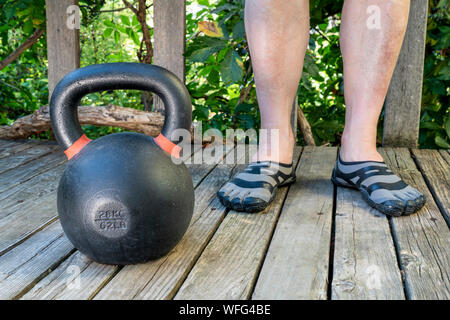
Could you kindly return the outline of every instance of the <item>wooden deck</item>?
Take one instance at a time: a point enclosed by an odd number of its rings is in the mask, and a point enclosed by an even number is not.
[[[262,214],[244,214],[226,210],[216,198],[216,191],[234,174],[246,166],[230,164],[189,165],[195,187],[196,204],[191,226],[178,246],[167,256],[149,263],[124,267],[96,264],[75,250],[63,234],[56,212],[56,190],[59,178],[65,166],[65,157],[54,143],[26,141],[0,141],[0,299],[450,299],[449,235],[450,199],[450,154],[445,150],[380,149],[386,161],[397,174],[424,193],[428,200],[426,207],[417,214],[399,218],[387,218],[366,205],[358,192],[334,187],[329,180],[337,154],[337,148],[297,148],[295,154],[298,181],[294,184],[281,189],[269,209]]]

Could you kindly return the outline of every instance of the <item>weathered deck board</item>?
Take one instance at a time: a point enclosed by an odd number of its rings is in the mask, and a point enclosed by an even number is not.
[[[60,262],[63,257],[68,255],[74,249],[68,240],[64,237],[59,223],[53,223],[52,225],[35,234],[21,244],[0,257],[0,299],[13,299],[19,296],[35,283],[38,279],[44,275]]]
[[[37,144],[23,150],[16,154],[11,154],[0,159],[0,174],[1,174],[8,170],[18,167],[27,163],[28,162],[41,157],[56,150],[57,150],[58,146],[51,144]],[[10,161],[12,157],[15,161]]]
[[[327,299],[327,286],[333,206],[333,186],[330,180],[332,169],[336,160],[337,148],[319,148],[305,147],[302,154],[297,170],[297,183],[291,186],[289,191],[264,263],[253,294],[253,299]]]
[[[21,144],[25,143],[25,140],[20,141],[18,140],[10,140],[0,139],[0,154],[1,156],[3,152],[8,149],[15,145]]]
[[[450,173],[450,156],[445,152],[440,152],[437,150],[429,150],[413,149],[412,151],[417,160],[417,163],[427,182],[431,192],[434,196],[435,200],[448,224],[450,224],[450,179],[449,181]]]
[[[367,205],[358,191],[339,187],[337,191],[335,222],[335,246],[333,266],[333,274],[331,299],[337,300],[368,299],[396,300],[405,299],[401,275],[399,270],[394,246],[387,217]]]
[[[7,171],[0,175],[0,193],[5,191],[19,184],[21,184],[38,175],[46,171],[56,167],[62,164],[66,161],[66,158],[61,150],[57,150],[42,157],[31,161],[21,166]]]
[[[102,283],[111,278],[117,270],[117,266],[99,264],[89,259],[78,251],[73,254],[48,275],[44,278],[22,297],[23,300],[88,300],[95,291],[104,284]]]
[[[213,235],[225,214],[226,210],[219,202],[216,197],[217,190],[229,179],[233,172],[234,164],[219,164],[201,183],[195,191],[196,201],[193,218],[190,226],[182,240],[167,256],[155,261],[140,265],[126,266],[104,287],[94,299],[171,299],[181,285],[193,265]]]
[[[450,153],[446,150],[380,149],[386,161],[398,175],[426,194],[428,202],[425,208],[417,214],[399,218],[386,218],[367,206],[356,191],[338,188],[335,200],[329,178],[336,156],[336,148],[305,148],[297,169],[299,181],[278,193],[274,203],[265,213],[250,215],[227,211],[216,199],[215,194],[222,184],[245,166],[236,164],[188,165],[196,188],[196,209],[192,223],[186,235],[176,248],[167,256],[149,263],[125,267],[101,265],[89,260],[74,248],[63,234],[56,212],[56,188],[65,164],[65,158],[54,142],[20,141],[0,141],[0,256],[0,299],[194,299],[248,299],[296,299],[301,298],[324,299],[444,299],[450,298],[449,259],[450,232],[444,218],[448,213],[450,179],[449,175]],[[333,283],[329,286],[326,279],[331,271]],[[333,221],[333,198],[336,211]],[[201,154],[202,150],[197,150],[193,157]],[[335,226],[332,239],[332,220]],[[335,250],[330,253],[330,243]]]
[[[39,245],[46,250],[46,254],[54,261],[52,266],[60,265],[52,272],[46,276],[41,271],[41,265],[47,266],[46,260],[32,259],[27,260],[23,265],[19,265],[14,272],[20,274],[23,268],[28,269],[37,270],[28,277],[24,278],[13,279],[14,290],[10,292],[11,298],[16,297],[32,288],[30,292],[25,295],[23,299],[45,299],[50,296],[56,299],[83,299],[95,294],[99,288],[105,282],[109,280],[119,268],[118,266],[107,266],[101,265],[84,258],[78,251],[74,252],[74,248],[63,234],[59,221],[55,221],[43,230],[37,233],[4,255],[13,261],[16,259],[25,259],[22,257],[18,257],[23,250],[27,252],[27,248]],[[206,167],[204,172],[197,171],[193,176],[194,179],[200,180],[208,171]],[[80,274],[74,280],[74,271],[76,272],[79,267]],[[70,263],[62,261],[69,256],[72,251],[74,253],[69,257]],[[7,273],[0,264],[0,274]],[[51,245],[58,238],[58,246]],[[60,250],[62,246],[68,250]],[[87,281],[81,281],[81,279],[90,279]],[[53,212],[56,214],[56,207]],[[32,287],[36,284],[36,288]]]
[[[405,275],[406,295],[411,299],[450,299],[450,261],[449,257],[450,239],[450,232],[421,174],[417,169],[408,149],[402,148],[385,148],[380,151],[389,167],[406,182],[425,194],[427,198],[427,203],[421,211],[415,214],[391,219],[392,230],[399,254],[401,266]]]
[[[65,165],[60,165],[39,175],[0,194],[0,205],[2,208],[0,212],[0,254],[4,252],[22,241],[35,232],[56,219],[57,215],[56,206],[56,192],[59,179],[64,169]]]
[[[0,145],[0,159],[3,158],[14,155],[32,147],[36,145],[39,145],[39,141],[28,140],[20,141],[22,142],[16,141],[1,140],[4,141],[2,145]]]
[[[288,186],[279,190],[271,206],[263,212],[258,214],[248,214],[231,211],[227,214],[220,226],[198,260],[174,299],[209,299],[213,297],[217,299],[249,299],[263,259],[287,192]],[[297,163],[301,150],[297,147],[294,154],[294,163]],[[237,171],[244,170],[247,164],[237,166]]]

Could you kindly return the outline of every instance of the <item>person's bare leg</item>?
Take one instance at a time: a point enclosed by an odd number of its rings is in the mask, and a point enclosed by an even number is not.
[[[382,161],[382,157],[376,150],[376,137],[378,120],[397,59],[401,48],[402,42],[407,25],[409,9],[409,0],[346,0],[343,7],[340,40],[344,64],[344,87],[346,106],[346,121],[342,141],[341,156],[344,161],[356,161],[371,160]],[[375,20],[379,17],[379,23]]]
[[[382,156],[376,151],[376,137],[378,120],[392,75],[401,47],[408,20],[410,0],[345,0],[342,16],[341,32],[340,39],[344,63],[344,86],[346,106],[346,122],[342,139],[339,157],[332,175],[333,182],[338,185],[358,189],[369,205],[388,215],[398,216],[413,213],[422,208],[425,202],[424,196],[417,190],[403,182],[401,178],[392,173],[383,161]]]
[[[271,129],[279,130],[279,139],[280,143],[277,150],[274,150],[277,146],[264,143],[266,139],[260,138],[258,157],[253,160],[270,160],[285,163],[291,163],[295,138],[291,128],[291,112],[294,99],[296,94],[302,71],[304,58],[309,38],[309,0],[247,0],[245,8],[245,27],[251,55],[258,101],[261,117],[261,129],[267,129],[267,134],[271,135]]]
[[[263,210],[271,203],[279,187],[295,181],[295,175],[292,157],[295,139],[291,126],[291,112],[301,75],[304,57],[308,43],[309,35],[309,0],[247,0],[245,10],[245,22],[247,38],[249,43],[258,101],[261,117],[261,128],[260,139],[258,151],[249,167],[235,177],[221,188],[218,193],[219,200],[227,207],[237,211],[256,212]],[[270,138],[274,132],[278,134],[278,141],[274,141]]]

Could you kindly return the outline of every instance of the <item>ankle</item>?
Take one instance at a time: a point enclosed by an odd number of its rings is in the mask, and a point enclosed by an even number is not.
[[[348,148],[342,145],[339,152],[340,158],[344,161],[350,162],[361,161],[383,161],[383,157],[379,154],[376,148],[372,148],[352,147]]]
[[[357,142],[342,142],[342,144],[339,153],[342,160],[350,162],[359,161],[383,161],[383,157],[379,153],[376,148],[376,146],[369,144]]]
[[[295,140],[292,131],[282,135],[280,135],[279,143],[274,145],[260,140],[258,148],[258,152],[254,155],[252,161],[270,161],[288,164],[292,163],[293,154],[293,150],[295,145]]]

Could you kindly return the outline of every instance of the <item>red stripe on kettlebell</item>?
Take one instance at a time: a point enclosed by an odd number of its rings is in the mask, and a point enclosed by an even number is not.
[[[86,145],[91,141],[84,133],[80,138],[67,149],[64,152],[69,160],[83,149],[85,145]]]
[[[182,148],[172,142],[168,139],[162,134],[160,133],[154,140],[161,148],[162,149],[168,153],[178,158],[180,157],[180,153],[182,149]]]

